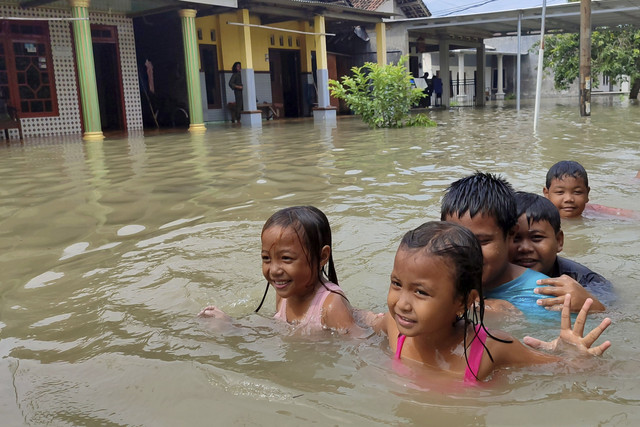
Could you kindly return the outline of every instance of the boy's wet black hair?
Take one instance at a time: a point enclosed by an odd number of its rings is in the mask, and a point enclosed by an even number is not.
[[[584,180],[585,187],[589,188],[587,172],[584,167],[579,163],[575,161],[568,161],[559,161],[550,168],[546,176],[546,188],[549,189],[552,181],[554,179],[562,180],[565,176],[570,176],[577,179],[580,178]]]
[[[467,211],[472,219],[478,214],[493,217],[506,237],[517,222],[516,206],[513,187],[501,176],[488,173],[477,172],[472,175],[456,181],[449,186],[443,198],[441,205],[441,220],[446,221],[446,217],[456,215],[461,218]]]
[[[328,271],[319,268],[321,257],[322,247],[326,246],[332,247],[331,229],[326,215],[319,209],[313,206],[295,206],[282,209],[273,214],[265,223],[262,230],[262,234],[269,228],[276,226],[284,228],[292,227],[305,250],[305,254],[310,267],[317,270],[318,278],[323,284],[327,280],[338,285],[338,280],[333,259],[333,254],[331,250],[326,266]],[[255,312],[259,311],[263,304],[270,285],[268,282],[263,298]],[[342,295],[346,300],[346,297],[338,292],[334,292]]]
[[[561,230],[561,220],[558,209],[556,207],[550,200],[542,196],[532,193],[519,191],[515,193],[518,219],[521,215],[526,214],[527,222],[530,226],[532,222],[547,221],[551,226],[556,234]]]
[[[470,323],[474,325],[474,331],[471,340],[467,340],[467,333],[464,334],[464,354],[467,365],[470,369],[467,353],[467,349],[477,337],[479,328],[484,329],[488,336],[502,342],[512,342],[496,338],[487,330],[484,324],[484,300],[482,288],[482,274],[483,260],[482,249],[479,242],[473,233],[466,228],[455,223],[440,221],[432,221],[423,224],[417,228],[406,233],[401,241],[399,250],[422,250],[429,254],[442,258],[452,269],[455,288],[455,294],[465,305],[473,289],[478,292],[478,301],[474,302],[470,314],[468,309],[463,312],[462,319],[466,325]],[[485,350],[492,361],[492,356],[487,346],[483,343]],[[477,379],[477,372],[472,372]]]

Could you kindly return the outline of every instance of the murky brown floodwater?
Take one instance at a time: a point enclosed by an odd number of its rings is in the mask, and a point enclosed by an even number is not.
[[[565,254],[612,279],[621,298],[608,312],[615,322],[606,335],[615,345],[590,372],[571,375],[529,370],[510,371],[482,387],[463,388],[396,371],[383,338],[348,339],[327,334],[317,338],[285,336],[271,320],[274,293],[260,316],[252,313],[265,286],[260,272],[259,237],[262,224],[275,210],[289,205],[313,204],[326,211],[334,231],[334,250],[340,280],[354,305],[384,311],[390,270],[397,243],[405,230],[438,217],[440,199],[447,184],[477,169],[504,174],[517,188],[540,193],[547,168],[559,159],[577,159],[588,169],[594,203],[640,210],[640,179],[633,178],[640,168],[640,107],[615,98],[595,98],[591,119],[579,118],[576,100],[543,104],[539,134],[532,134],[532,105],[518,114],[512,106],[431,112],[441,126],[434,129],[369,130],[353,116],[338,120],[336,127],[314,127],[313,121],[267,122],[262,130],[211,124],[205,137],[179,133],[85,144],[75,139],[0,143],[0,417],[2,425],[365,425],[541,425],[637,425],[640,420],[638,329],[640,222],[592,219],[565,222]],[[224,329],[194,315],[211,302],[238,318],[238,328]],[[522,326],[513,326],[512,332],[522,338]],[[538,336],[551,337],[556,331],[538,331]]]

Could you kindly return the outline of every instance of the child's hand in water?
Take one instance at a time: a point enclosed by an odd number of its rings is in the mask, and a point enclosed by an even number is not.
[[[573,329],[571,329],[571,319],[570,314],[571,298],[571,294],[565,295],[561,318],[561,329],[559,337],[550,342],[545,342],[528,336],[523,339],[524,343],[533,348],[547,350],[557,350],[561,345],[568,344],[573,346],[580,352],[598,356],[604,353],[611,345],[610,341],[606,341],[602,344],[592,348],[593,344],[611,323],[610,319],[606,318],[594,329],[584,336],[584,330],[587,314],[593,302],[590,298],[587,299],[581,309],[576,319]]]
[[[231,318],[225,313],[221,310],[215,306],[207,306],[202,310],[198,313],[198,317],[209,318],[215,318],[219,319],[230,320]]]
[[[563,274],[561,277],[542,279],[537,281],[537,285],[547,285],[533,289],[536,294],[552,296],[549,298],[542,298],[537,301],[539,305],[549,310],[562,310],[565,297],[569,292],[572,296],[570,308],[571,312],[577,312],[581,309],[588,298],[594,299],[590,309],[591,312],[600,312],[605,310],[605,306],[579,283],[568,275]]]

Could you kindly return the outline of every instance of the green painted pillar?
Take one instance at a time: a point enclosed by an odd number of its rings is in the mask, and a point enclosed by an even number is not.
[[[204,125],[200,78],[199,73],[199,55],[195,23],[195,19],[197,11],[193,9],[181,9],[179,13],[182,23],[182,27],[187,83],[189,106],[190,123],[189,132],[205,132],[206,128]]]
[[[101,140],[105,137],[102,132],[96,80],[95,69],[89,18],[88,9],[90,0],[71,0],[72,17],[82,19],[72,21],[77,62],[77,64],[84,129],[83,139],[88,140]]]

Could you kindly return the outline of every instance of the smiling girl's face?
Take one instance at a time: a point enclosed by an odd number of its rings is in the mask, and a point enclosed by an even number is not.
[[[264,277],[274,288],[281,298],[298,297],[303,297],[314,290],[319,281],[317,270],[312,269],[309,260],[309,256],[294,228],[290,227],[271,226],[262,232],[262,269]]]
[[[390,314],[395,321],[400,333],[409,337],[424,335],[430,339],[437,340],[450,335],[452,326],[456,320],[456,316],[466,309],[460,296],[456,294],[453,267],[442,257],[433,255],[422,249],[412,249],[401,246],[398,250],[395,259],[387,301]]]

